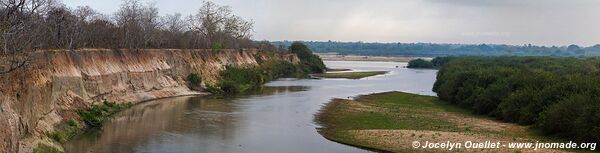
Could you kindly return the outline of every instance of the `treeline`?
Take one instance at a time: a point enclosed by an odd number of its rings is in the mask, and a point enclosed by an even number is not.
[[[204,2],[196,14],[185,16],[178,13],[160,16],[158,8],[152,3],[144,4],[139,0],[124,0],[115,14],[102,14],[88,6],[82,6],[75,8],[70,8],[59,2],[50,0],[1,0],[0,9],[3,35],[2,39],[9,43],[2,43],[6,51],[18,51],[18,47],[52,49],[101,48],[209,48],[213,47],[224,48],[231,48],[248,47],[252,44],[250,39],[253,22],[245,20],[238,16],[234,15],[230,7],[226,6],[221,6],[209,1]],[[30,44],[22,44],[26,41]]]
[[[196,14],[184,15],[177,13],[161,16],[157,7],[152,3],[144,4],[139,0],[124,0],[117,12],[110,14],[102,14],[88,6],[82,6],[75,8],[70,8],[55,0],[0,0],[0,74],[9,72],[26,64],[29,60],[29,54],[35,50],[46,49],[110,48],[127,48],[131,49],[150,48],[205,49],[210,48],[214,49],[229,48],[252,48],[261,47],[276,48],[268,43],[256,43],[251,40],[253,22],[234,15],[230,7],[218,5],[209,1],[204,2]]]
[[[454,57],[436,57],[431,60],[426,60],[421,58],[410,60],[408,63],[407,68],[417,68],[432,69],[439,68],[443,65],[447,63],[449,60],[453,58]]]
[[[529,44],[521,45],[508,45],[486,44],[446,44],[424,43],[375,43],[353,42],[341,42],[329,41],[325,42],[309,41],[304,43],[310,48],[319,53],[334,52],[344,55],[350,54],[355,55],[386,56],[403,56],[426,57],[449,56],[530,56],[567,56],[571,57],[590,56],[600,56],[600,45],[588,47],[581,47],[576,45],[562,46],[553,46],[549,47],[543,46],[537,46]],[[277,45],[289,46],[293,43],[289,41],[274,41],[273,44]]]
[[[600,142],[600,76],[600,59],[586,59],[539,57],[462,57],[452,59],[440,69],[433,89],[441,100],[473,109],[476,113],[489,115],[505,121],[513,122],[525,125],[534,125],[546,134],[561,136],[577,140]]]

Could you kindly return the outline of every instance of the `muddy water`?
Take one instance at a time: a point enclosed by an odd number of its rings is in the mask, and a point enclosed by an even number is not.
[[[317,133],[317,126],[313,121],[313,115],[319,110],[321,106],[332,98],[347,98],[362,94],[390,91],[401,91],[427,95],[434,95],[431,89],[435,80],[436,70],[415,70],[402,68],[407,63],[330,61],[325,64],[332,68],[349,68],[360,71],[373,70],[385,70],[390,72],[385,75],[371,77],[358,80],[334,79],[311,80],[307,79],[283,79],[268,83],[264,89],[252,94],[222,99],[203,97],[182,97],[158,100],[141,104],[118,114],[101,129],[87,133],[77,137],[65,145],[68,152],[104,152],[108,153],[121,152],[205,152],[209,153],[226,152],[267,153],[284,152],[288,153],[325,152],[329,153],[368,152],[360,149],[336,143],[325,139]]]

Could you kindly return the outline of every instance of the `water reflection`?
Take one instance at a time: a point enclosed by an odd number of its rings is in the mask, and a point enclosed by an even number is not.
[[[351,68],[355,70],[385,70],[391,72],[387,74],[358,80],[332,79],[313,80],[307,79],[284,79],[268,83],[263,89],[247,95],[226,98],[194,97],[182,97],[158,100],[134,106],[133,108],[120,113],[100,130],[83,135],[70,142],[65,146],[69,152],[247,152],[253,152],[258,153],[271,152],[366,152],[366,151],[326,140],[316,132],[313,120],[313,114],[319,110],[321,106],[332,98],[343,98],[363,94],[396,90],[429,95],[433,95],[431,88],[435,79],[436,70],[416,70],[397,68],[406,65],[406,63],[383,62],[325,62],[330,68]]]
[[[162,141],[175,142],[184,135],[215,135],[224,139],[230,138],[234,134],[226,131],[233,131],[235,127],[231,124],[235,122],[238,109],[235,104],[235,99],[249,97],[252,95],[260,95],[265,96],[290,92],[306,91],[310,87],[300,86],[284,86],[280,87],[265,87],[248,94],[235,97],[219,98],[221,97],[183,97],[164,99],[158,100],[137,105],[130,109],[115,115],[117,116],[100,129],[90,131],[78,137],[66,145],[67,150],[71,152],[136,152],[138,149],[130,146],[150,146],[157,142],[147,141],[156,136]]]

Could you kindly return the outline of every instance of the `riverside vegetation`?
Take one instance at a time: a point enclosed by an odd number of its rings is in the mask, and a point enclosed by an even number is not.
[[[270,43],[253,41],[252,34],[254,23],[235,14],[230,6],[222,6],[209,1],[204,1],[196,13],[187,15],[177,13],[161,16],[157,7],[150,3],[146,4],[139,0],[124,0],[116,12],[109,15],[100,13],[88,6],[70,8],[58,1],[48,0],[8,0],[0,4],[0,42],[0,74],[4,88],[1,95],[3,99],[11,99],[6,104],[7,108],[24,107],[13,112],[12,109],[0,111],[0,118],[6,118],[0,124],[11,126],[4,128],[0,135],[0,152],[28,152],[36,145],[23,143],[25,139],[31,138],[35,140],[44,139],[43,135],[51,138],[57,142],[41,142],[35,151],[50,152],[61,150],[58,146],[87,125],[91,127],[98,127],[110,116],[129,106],[106,102],[77,112],[74,119],[57,123],[50,121],[52,127],[38,126],[38,123],[44,123],[44,115],[54,115],[56,111],[46,114],[38,113],[40,104],[54,104],[54,99],[48,99],[48,102],[39,102],[34,98],[19,98],[24,95],[39,94],[34,97],[46,100],[46,94],[55,97],[55,90],[46,90],[47,87],[60,88],[60,91],[69,89],[61,88],[62,82],[48,86],[42,83],[38,84],[32,78],[42,79],[40,76],[30,74],[44,74],[35,63],[39,58],[52,59],[51,54],[39,56],[42,52],[69,50],[75,52],[83,48],[91,50],[103,50],[103,48],[135,50],[135,52],[169,48],[189,50],[202,49],[211,49],[216,52],[223,52],[223,49],[234,49],[244,52],[248,50],[273,51],[286,52],[284,48],[277,48]],[[308,73],[321,73],[325,67],[322,61],[303,44],[299,43],[289,48],[301,59],[301,64],[297,65],[280,61],[259,61],[259,66],[248,68],[229,68],[221,73],[223,80],[214,87],[208,86],[206,90],[218,93],[238,93],[259,86],[267,81],[284,76],[304,76]],[[195,90],[201,90],[201,76],[192,73],[186,79],[189,87]],[[67,111],[74,111],[77,109],[68,108]],[[48,79],[41,82],[51,83]],[[38,94],[37,89],[44,92]],[[45,132],[49,129],[55,132]],[[51,107],[46,110],[55,110]],[[60,65],[49,65],[52,67]],[[100,82],[105,84],[110,82]]]
[[[268,81],[283,77],[304,77],[311,73],[320,73],[324,71],[324,65],[318,56],[313,55],[311,50],[307,48],[301,43],[297,43],[296,47],[290,48],[293,52],[297,54],[301,62],[300,64],[293,64],[289,62],[281,60],[265,60],[257,57],[258,66],[252,67],[236,67],[230,66],[220,72],[222,79],[215,86],[207,85],[205,90],[218,95],[243,93],[251,89],[255,89],[259,88]],[[77,111],[79,118],[84,122],[86,126],[82,126],[75,120],[69,120],[63,124],[59,125],[56,131],[49,133],[48,137],[62,144],[86,127],[94,128],[101,127],[103,123],[113,115],[132,106],[130,103],[118,104],[114,102],[105,101],[99,105],[94,105],[87,109]],[[188,86],[192,89],[197,89],[201,87],[202,78],[197,73],[190,73],[187,77]],[[51,151],[58,150],[50,146],[40,145],[35,150],[42,151]],[[271,52],[270,56],[275,56],[275,52]],[[305,54],[302,56],[299,54]]]
[[[324,42],[314,41],[303,42],[317,53],[326,53],[335,52],[342,55],[380,56],[385,56],[392,57],[397,56],[401,57],[409,55],[423,57],[445,56],[449,55],[456,56],[543,56],[566,57],[587,57],[600,55],[600,45],[586,47],[574,45],[562,46],[538,46],[529,44],[519,45],[493,44],[453,44],[419,43],[399,43],[395,42],[391,43],[369,42],[344,42],[328,41]],[[288,46],[293,42],[287,41],[275,41],[271,44]]]
[[[436,57],[435,59],[429,60],[421,59],[421,58],[410,60],[408,63],[407,68],[414,68],[433,69],[437,69],[439,68],[453,58],[451,57]]]
[[[323,127],[318,130],[325,138],[338,142],[381,152],[481,152],[481,149],[457,149],[453,150],[443,149],[429,149],[413,148],[410,144],[414,141],[420,141],[423,145],[425,141],[434,142],[498,141],[507,142],[513,142],[552,141],[529,131],[526,127],[508,123],[502,123],[486,117],[471,114],[469,110],[441,101],[436,97],[397,92],[387,92],[360,96],[352,100],[344,99],[335,99],[325,105],[314,119]],[[502,148],[488,151],[509,152],[508,148]]]
[[[537,129],[541,130],[544,134],[582,141],[600,142],[600,80],[600,60],[596,58],[584,59],[566,58],[530,57],[466,57],[452,59],[440,69],[433,89],[440,99],[469,109],[478,114],[488,115],[505,121],[517,123],[524,125],[532,125]]]
[[[80,132],[84,129],[89,128],[97,128],[101,127],[103,123],[115,114],[132,106],[132,104],[128,103],[118,104],[114,102],[110,102],[105,100],[102,104],[98,105],[94,105],[87,109],[78,110],[77,113],[80,120],[86,125],[81,125],[77,120],[71,119],[68,120],[62,124],[59,125],[54,132],[47,133],[47,136],[58,143],[62,144],[69,140]],[[38,144],[37,148],[34,148],[33,152],[39,153],[46,152],[60,152],[59,150],[53,147],[42,144]]]
[[[335,99],[326,105],[316,116],[316,121],[324,127],[318,131],[326,138],[343,143],[383,151],[405,152],[428,151],[415,149],[407,145],[415,141],[447,141],[486,140],[518,142],[529,142],[533,141],[548,142],[574,141],[579,142],[600,142],[600,97],[596,94],[600,92],[600,60],[596,58],[587,59],[540,57],[447,57],[425,62],[440,68],[433,89],[439,97],[424,96],[398,92],[381,93],[361,96],[353,100]],[[500,152],[509,151],[521,151],[519,150],[504,150]],[[513,122],[506,123],[500,121]]]
[[[285,61],[266,61],[257,57],[258,66],[242,68],[238,67],[228,67],[224,70],[220,72],[222,78],[215,86],[207,85],[207,91],[217,95],[242,93],[252,89],[260,88],[265,83],[272,80],[283,77],[307,77],[309,73],[321,73],[325,71],[325,66],[320,58],[316,55],[314,55],[310,49],[300,42],[296,42],[289,49],[292,53],[296,54],[300,60],[300,64],[295,64]]]

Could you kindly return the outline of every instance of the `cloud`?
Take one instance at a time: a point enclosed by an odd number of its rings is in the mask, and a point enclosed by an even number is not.
[[[255,21],[255,39],[262,40],[329,40],[352,41],[407,42],[466,43],[496,43],[519,44],[564,45],[572,44],[587,45],[592,45],[600,42],[600,10],[600,1],[594,0],[578,0],[574,1],[554,0],[377,0],[219,0],[215,3],[231,6],[236,14]],[[201,6],[201,1],[196,0],[155,1],[163,14],[177,12],[185,14],[193,14]],[[119,0],[98,1],[94,0],[64,0],[70,6],[87,4],[104,12],[112,12],[118,9]]]

